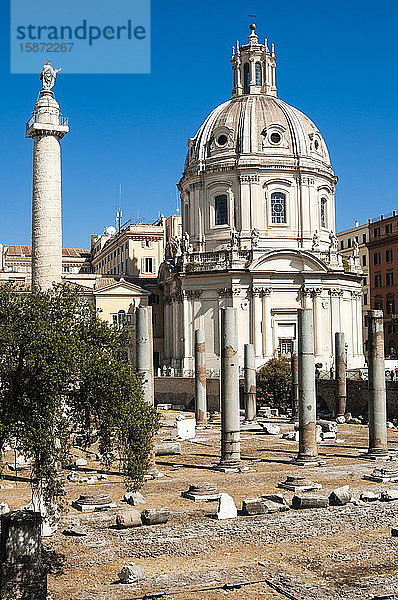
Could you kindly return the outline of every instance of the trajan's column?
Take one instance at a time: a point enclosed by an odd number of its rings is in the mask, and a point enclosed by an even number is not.
[[[60,141],[69,131],[67,118],[60,116],[60,109],[52,91],[58,71],[47,61],[41,72],[42,88],[35,104],[33,114],[27,123],[26,137],[34,139],[33,158],[32,199],[32,286],[47,289],[55,282],[60,282],[62,274],[62,218],[61,195],[61,164]]]

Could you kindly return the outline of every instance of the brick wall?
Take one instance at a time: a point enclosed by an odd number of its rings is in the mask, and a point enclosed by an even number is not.
[[[188,408],[194,408],[194,378],[177,378],[161,377],[155,379],[155,403],[162,403],[183,404]],[[349,381],[347,383],[347,412],[351,412],[353,416],[367,416],[368,390],[366,381]],[[335,382],[331,380],[318,380],[316,384],[317,390],[317,401],[318,411],[325,412],[333,412],[335,395]],[[387,412],[389,420],[398,418],[398,382],[387,381]],[[219,379],[207,379],[208,411],[219,410]],[[243,381],[240,381],[240,388],[241,393]]]

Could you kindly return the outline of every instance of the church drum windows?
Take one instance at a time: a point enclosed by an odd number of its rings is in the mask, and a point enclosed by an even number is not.
[[[214,199],[215,221],[215,225],[224,225],[228,224],[227,194],[220,194],[222,195],[217,195]]]
[[[250,78],[251,80],[250,73],[250,67],[249,63],[245,63],[244,66],[243,72],[244,84],[244,94],[249,94],[250,90]]]
[[[320,226],[325,229],[328,227],[327,210],[327,198],[323,197],[322,197],[320,201]]]
[[[262,86],[262,69],[261,64],[260,62],[256,62],[255,65],[255,78],[256,86]]]
[[[286,203],[286,195],[281,192],[273,192],[271,195],[271,220],[272,224],[287,224]]]

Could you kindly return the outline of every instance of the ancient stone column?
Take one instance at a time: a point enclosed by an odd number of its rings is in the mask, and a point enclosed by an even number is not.
[[[335,332],[335,368],[336,388],[335,395],[335,417],[346,415],[346,370],[345,347],[345,337],[343,332]]]
[[[239,369],[238,352],[237,329],[237,310],[230,307],[221,310],[221,430],[221,458],[218,467],[223,470],[233,470],[239,468],[240,454],[240,424],[239,393]]]
[[[298,378],[299,400],[299,452],[297,458],[297,462],[312,462],[317,460],[318,456],[316,438],[316,401],[315,378],[314,343],[314,333],[312,309],[300,309],[298,311]]]
[[[1,516],[0,569],[0,594],[1,600],[47,600],[47,575],[41,563],[41,528],[42,518],[40,513],[18,510]]]
[[[67,120],[60,116],[59,105],[50,89],[41,89],[39,98],[35,104],[33,114],[27,125],[26,137],[34,139],[33,158],[32,206],[32,285],[44,289],[50,288],[54,282],[60,282],[62,275],[62,218],[61,195],[61,164],[60,141],[68,132]]]
[[[255,357],[255,353],[253,344],[244,344],[244,396],[245,418],[245,422],[250,423],[256,418],[257,407],[256,406],[256,378]]]
[[[205,424],[207,420],[207,404],[206,381],[206,352],[204,332],[198,328],[195,332],[195,412],[196,422],[199,426]]]
[[[154,388],[153,365],[153,348],[151,320],[151,308],[146,306],[138,306],[136,310],[136,370],[143,374],[143,385],[144,399],[149,405],[154,406]]]
[[[291,421],[296,422],[299,417],[299,404],[298,381],[298,362],[297,345],[297,341],[293,340],[292,344],[291,365],[291,386],[292,408],[292,414]]]
[[[369,422],[369,443],[368,456],[373,457],[384,456],[388,454],[387,449],[387,429],[385,371],[383,317],[383,312],[380,310],[368,310],[368,374],[369,396],[368,416]]]

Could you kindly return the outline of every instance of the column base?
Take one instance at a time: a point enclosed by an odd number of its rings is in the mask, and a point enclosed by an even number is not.
[[[236,461],[230,460],[232,461],[223,461],[217,464],[213,465],[213,470],[214,470],[226,473],[240,473],[249,470],[249,467],[242,466],[241,461]]]
[[[376,461],[381,460],[396,460],[396,456],[391,455],[387,449],[384,453],[384,451],[380,452],[370,451],[363,453],[359,453],[360,457],[366,460]]]
[[[301,457],[299,456],[291,459],[292,464],[297,465],[295,466],[313,467],[322,466],[326,464],[326,460],[321,460],[316,457],[310,458],[312,457]]]

